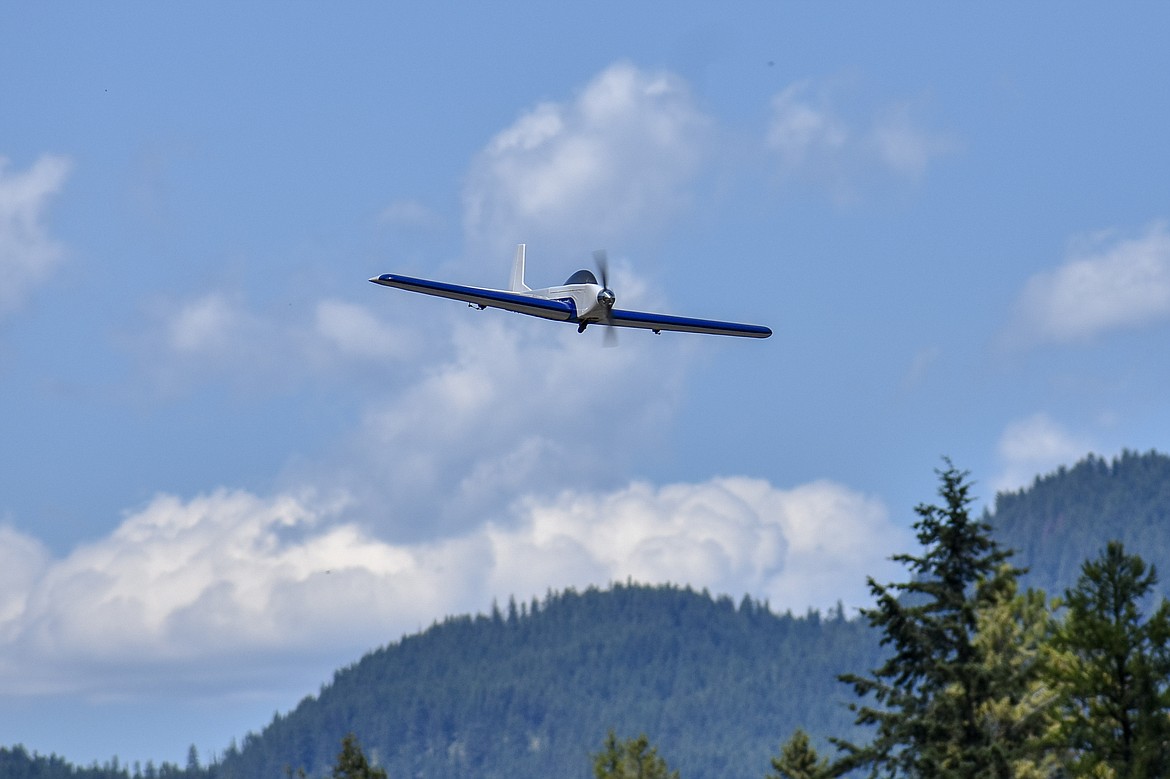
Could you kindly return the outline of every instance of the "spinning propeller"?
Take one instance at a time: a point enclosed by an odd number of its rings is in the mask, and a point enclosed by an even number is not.
[[[603,310],[603,315],[600,323],[606,326],[604,338],[604,346],[611,347],[617,345],[617,332],[611,321],[611,311],[617,299],[614,293],[608,286],[608,259],[606,250],[598,249],[593,252],[594,259],[599,271],[602,290],[598,291],[597,300]]]

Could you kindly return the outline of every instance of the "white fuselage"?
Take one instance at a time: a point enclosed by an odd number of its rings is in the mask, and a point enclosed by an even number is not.
[[[598,297],[603,288],[598,284],[572,284],[541,289],[529,290],[526,294],[545,299],[569,302],[574,306],[578,321],[597,321],[603,319],[605,313],[604,306],[599,302]]]

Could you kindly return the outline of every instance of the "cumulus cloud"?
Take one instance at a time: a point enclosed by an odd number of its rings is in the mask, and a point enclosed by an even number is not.
[[[497,134],[475,160],[464,190],[465,221],[469,242],[499,255],[517,241],[558,242],[560,246],[593,247],[660,224],[686,203],[685,186],[698,169],[704,156],[709,120],[699,111],[684,81],[669,72],[649,72],[627,64],[615,64],[596,76],[573,101],[543,103],[523,114],[514,124]]]
[[[223,490],[187,501],[163,495],[127,518],[109,537],[79,547],[63,559],[42,562],[34,572],[10,583],[0,628],[0,683],[7,692],[108,691],[150,682],[160,665],[208,675],[208,666],[227,656],[253,668],[252,658],[342,647],[352,649],[386,640],[388,627],[416,624],[448,608],[445,571],[462,566],[458,542],[439,550],[442,560],[425,548],[397,549],[370,538],[353,525],[325,523],[336,509],[287,495],[264,499],[245,492]],[[37,543],[8,529],[1,537],[6,557]]]
[[[1093,450],[1090,443],[1071,434],[1044,412],[1040,412],[1029,417],[1015,421],[1008,425],[1001,436],[997,447],[1003,470],[995,482],[996,491],[1017,490],[1030,484],[1037,475],[1048,472],[1062,465],[1071,465]]]
[[[63,255],[63,247],[49,236],[43,221],[48,202],[62,187],[70,167],[69,159],[54,155],[44,155],[29,169],[22,173],[7,172],[8,160],[0,155],[0,279],[0,316],[9,313],[22,304],[32,287],[44,282],[59,263]]]
[[[474,311],[449,301],[425,300],[430,327],[418,329],[397,306],[387,307],[388,315],[348,301],[325,299],[294,314],[262,312],[239,296],[217,292],[158,307],[153,315],[160,326],[143,328],[141,353],[162,392],[176,395],[205,382],[227,382],[246,393],[284,393],[302,383],[344,380],[355,422],[318,457],[288,463],[282,481],[344,490],[355,499],[350,514],[372,517],[382,531],[400,536],[464,529],[528,491],[554,492],[569,484],[596,487],[618,478],[624,466],[655,446],[680,400],[684,378],[699,345],[686,338],[624,332],[619,349],[601,349],[602,334],[595,327],[580,335],[576,328],[498,311]],[[624,299],[646,298],[645,285],[618,264],[615,271]],[[417,302],[409,293],[382,291],[409,304]]]
[[[802,610],[810,606],[827,610],[840,600],[851,607],[870,603],[864,576],[893,574],[887,557],[908,547],[909,533],[891,523],[881,502],[825,480],[783,491],[760,479],[725,477],[697,484],[678,484],[656,487],[640,482],[610,494],[565,493],[550,502],[523,501],[524,523],[510,531],[489,530],[498,563],[494,589],[534,590],[547,580],[579,585],[591,582],[621,580],[684,582],[734,594],[746,592],[768,599],[774,607]]]
[[[934,160],[954,151],[958,145],[950,135],[926,130],[914,120],[911,103],[902,103],[884,107],[870,120],[849,119],[837,107],[840,97],[833,85],[804,80],[789,86],[772,98],[770,122],[766,134],[766,145],[775,154],[781,173],[788,177],[810,180],[826,188],[839,200],[851,199],[864,179],[875,171],[912,180],[920,178]]]
[[[595,485],[629,462],[631,454],[652,448],[680,400],[683,376],[691,362],[685,342],[630,333],[618,349],[601,349],[601,334],[496,312],[472,312],[454,322],[442,351],[449,356],[434,360],[406,384],[370,403],[356,431],[341,447],[331,474],[318,468],[309,478],[343,485],[361,506],[395,505],[404,510],[382,526],[389,532],[451,531],[481,521],[485,512],[502,509],[515,495],[533,491],[555,491],[568,484]],[[429,518],[425,526],[416,521],[417,515]]]
[[[48,552],[41,543],[6,526],[0,526],[0,641],[7,638],[6,628],[24,612],[28,595],[34,582],[41,576],[49,560]]]
[[[790,86],[772,98],[772,115],[767,134],[767,145],[778,154],[782,166],[792,171],[812,162],[816,158],[837,156],[851,140],[852,134],[843,121],[834,114],[825,93],[814,93],[810,81],[801,81]]]
[[[281,495],[265,498],[241,491],[222,490],[188,500],[162,495],[128,517],[111,535],[52,560],[37,541],[6,528],[0,529],[0,555],[4,560],[5,599],[0,605],[0,689],[9,694],[54,691],[101,693],[131,691],[158,684],[160,667],[173,685],[197,678],[214,687],[238,684],[250,669],[328,650],[355,654],[448,614],[484,610],[492,597],[533,597],[553,589],[616,580],[685,582],[717,591],[768,598],[775,608],[831,607],[839,598],[852,605],[867,602],[863,575],[882,575],[888,554],[903,550],[909,533],[892,525],[879,501],[826,481],[783,491],[760,479],[720,478],[701,483],[654,487],[638,483],[608,494],[566,492],[548,503],[532,498],[519,501],[511,515],[466,532],[426,541],[390,544],[339,518],[339,507],[303,496]]]
[[[1139,327],[1170,318],[1170,233],[1164,220],[1151,224],[1144,233],[1136,237],[1120,238],[1111,232],[1077,241],[1061,267],[1032,276],[1017,302],[1017,331],[1029,342],[1067,342],[1083,340],[1113,330]]]

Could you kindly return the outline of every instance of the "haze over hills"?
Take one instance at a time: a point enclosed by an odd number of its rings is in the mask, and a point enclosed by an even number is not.
[[[353,731],[369,755],[393,777],[589,777],[590,759],[611,727],[622,737],[645,733],[686,779],[762,776],[769,759],[797,726],[809,730],[817,740],[853,734],[852,716],[845,705],[853,696],[836,675],[872,669],[881,654],[876,635],[862,619],[841,613],[775,614],[764,604],[744,596],[740,601],[678,586],[624,584],[551,594],[540,600],[509,604],[487,615],[451,617],[420,633],[376,650],[337,673],[320,691],[220,755],[211,766],[170,767],[158,776],[213,777],[284,776],[289,769],[327,776],[342,736]],[[1013,562],[1031,569],[1026,582],[1056,596],[1076,579],[1082,562],[1096,555],[1108,540],[1119,539],[1163,572],[1170,572],[1170,456],[1124,452],[1110,462],[1095,456],[1037,479],[1026,489],[997,496],[994,510],[985,514],[1003,546],[1018,550]],[[33,769],[37,761],[7,752],[0,754],[0,777],[81,775]],[[108,772],[86,773],[92,779],[132,775],[113,765]]]

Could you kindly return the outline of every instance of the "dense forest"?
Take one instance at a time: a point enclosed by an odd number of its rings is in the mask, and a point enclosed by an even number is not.
[[[1091,455],[1070,468],[1061,467],[1053,473],[1037,477],[1028,488],[996,495],[994,511],[983,518],[993,526],[998,542],[1016,552],[1013,563],[1030,570],[1022,581],[1056,596],[1075,581],[1082,563],[1096,554],[1111,540],[1119,540],[1128,548],[1141,551],[1143,557],[1166,575],[1160,582],[1160,593],[1170,596],[1170,457],[1156,452],[1141,454],[1127,451],[1111,461]]]
[[[474,618],[449,619],[423,633],[372,653],[353,666],[337,672],[331,684],[221,759],[220,777],[255,777],[289,766],[320,775],[335,756],[340,738],[351,731],[390,776],[435,777],[586,777],[591,758],[610,728],[620,733],[646,733],[687,777],[728,777],[730,766],[744,766],[750,777],[761,773],[786,730],[799,722],[825,733],[849,728],[843,703],[848,693],[833,681],[841,664],[868,666],[878,655],[867,627],[842,615],[775,615],[764,605],[746,598],[739,603],[683,588],[626,584],[603,590],[569,591]]]
[[[234,779],[238,777],[328,776],[344,735],[352,732],[373,761],[393,777],[589,777],[596,754],[611,731],[623,737],[644,733],[686,779],[763,776],[783,745],[794,761],[834,752],[826,739],[860,746],[874,730],[856,725],[857,686],[882,680],[870,675],[891,654],[880,621],[834,614],[778,614],[748,597],[738,601],[683,587],[628,584],[547,594],[543,599],[508,603],[486,615],[451,617],[420,633],[379,649],[337,673],[320,691],[202,767],[194,754],[187,765],[73,767],[58,758],[27,754],[22,748],[0,750],[0,779],[31,777],[90,779]],[[1108,541],[1118,539],[1163,571],[1170,571],[1170,457],[1126,452],[1111,462],[1094,457],[1040,478],[1025,490],[1001,494],[979,523],[1002,551],[1017,550],[1009,562],[1033,569],[1019,581],[1057,595],[1079,584],[1087,562],[1102,555]],[[1014,575],[1000,579],[983,617],[1019,628],[1025,606],[1002,594],[1015,589]],[[1044,604],[1030,600],[1033,618]],[[839,674],[852,674],[850,685],[837,680]],[[961,604],[955,613],[979,613]]]
[[[867,667],[876,661],[878,648],[867,626],[840,613],[778,614],[748,597],[739,602],[682,587],[626,585],[550,594],[538,601],[508,605],[485,616],[451,618],[371,653],[352,666],[339,670],[321,691],[221,755],[213,765],[189,770],[170,765],[138,771],[110,766],[75,776],[83,779],[283,777],[301,768],[311,776],[327,776],[343,737],[352,731],[372,760],[394,777],[588,777],[592,758],[611,729],[620,734],[645,733],[689,778],[736,776],[732,766],[742,766],[746,777],[761,775],[786,732],[800,724],[825,733],[850,732],[845,689],[834,680],[841,667]],[[0,779],[30,776],[65,777],[69,773],[8,770],[0,758]]]
[[[824,757],[812,746],[804,728],[797,729],[773,760],[768,779],[826,779],[857,774],[914,779],[1054,779],[1061,777],[1116,779],[1170,776],[1170,599],[1156,597],[1157,574],[1147,561],[1116,539],[1080,564],[1073,583],[1053,602],[1040,590],[1021,587],[1022,570],[1009,562],[1012,552],[996,540],[991,523],[973,517],[970,475],[950,465],[940,474],[939,503],[920,503],[913,526],[919,549],[892,557],[905,568],[902,580],[888,583],[869,581],[875,604],[862,610],[862,617],[880,634],[885,656],[878,667],[839,676],[858,697],[850,706],[857,724],[871,728],[859,739],[832,737],[835,753]]]

